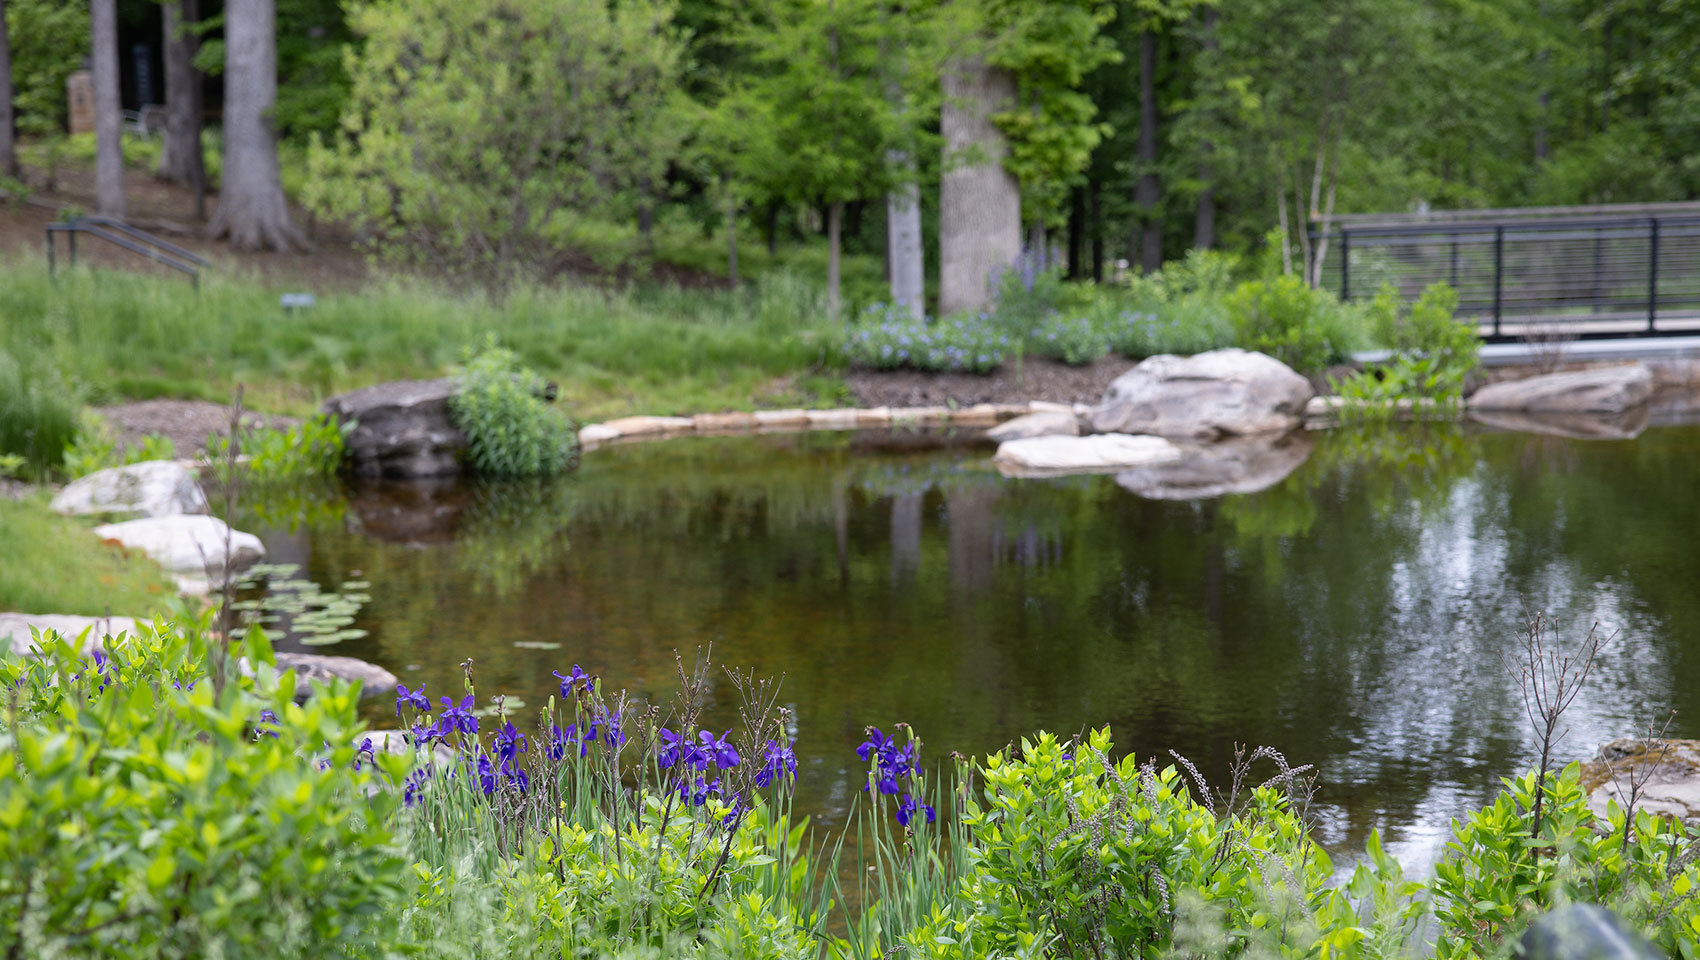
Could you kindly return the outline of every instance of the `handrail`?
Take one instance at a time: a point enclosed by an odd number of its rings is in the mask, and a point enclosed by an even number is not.
[[[97,238],[186,274],[194,288],[198,290],[199,270],[209,265],[207,260],[190,251],[115,218],[103,216],[82,216],[46,225],[46,236],[49,272],[52,277],[56,272],[56,234],[66,233],[70,264],[75,267],[77,256],[76,236],[81,233]]]

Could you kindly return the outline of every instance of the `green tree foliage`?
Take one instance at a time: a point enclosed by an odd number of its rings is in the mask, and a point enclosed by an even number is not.
[[[5,7],[12,61],[12,74],[17,124],[22,132],[39,135],[52,135],[63,131],[67,112],[66,79],[79,68],[89,49],[90,25],[88,3],[64,3],[59,0],[8,0]]]
[[[685,135],[680,91],[684,49],[668,0],[607,4],[593,0],[505,0],[489,6],[441,0],[376,0],[353,8],[350,22],[365,44],[348,65],[352,88],[339,137],[311,150],[307,203],[327,215],[350,218],[383,252],[452,270],[482,269],[504,279],[523,269],[544,269],[554,257],[556,240],[573,217],[617,215],[661,191],[661,178]]]

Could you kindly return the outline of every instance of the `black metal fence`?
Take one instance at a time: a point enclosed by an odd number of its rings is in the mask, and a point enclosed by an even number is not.
[[[1486,339],[1497,340],[1554,336],[1577,338],[1700,334],[1700,203],[1485,211],[1465,213],[1335,217],[1324,228],[1311,231],[1312,250],[1324,250],[1319,282],[1346,300],[1371,299],[1388,283],[1406,299],[1414,299],[1429,284],[1443,280],[1459,291],[1458,318],[1475,322]]]

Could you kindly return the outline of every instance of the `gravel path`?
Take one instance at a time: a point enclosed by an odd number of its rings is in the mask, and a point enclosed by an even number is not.
[[[177,458],[191,458],[201,453],[210,434],[226,435],[229,429],[230,409],[226,405],[203,401],[175,400],[151,400],[96,408],[96,412],[108,423],[122,447],[136,446],[148,434],[160,434],[172,440]],[[293,418],[246,412],[243,424],[251,427],[266,426],[282,429],[293,427],[299,422]]]

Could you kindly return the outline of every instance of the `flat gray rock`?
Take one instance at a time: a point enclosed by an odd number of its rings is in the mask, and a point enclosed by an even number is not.
[[[1274,358],[1234,347],[1185,357],[1164,354],[1148,358],[1113,381],[1102,402],[1089,413],[1090,428],[1097,433],[1147,434],[1173,438],[1204,440],[1263,433],[1284,433],[1298,427],[1314,391],[1308,380]]]
[[[0,613],[0,639],[10,638],[12,651],[20,654],[35,650],[31,637],[31,627],[42,633],[52,631],[73,642],[87,630],[89,635],[82,649],[93,649],[108,635],[114,636],[124,633],[135,635],[138,631],[138,625],[151,625],[152,618],[118,616],[100,617],[55,614]]]
[[[93,530],[98,537],[115,541],[127,548],[144,552],[182,582],[200,580],[220,584],[229,575],[243,570],[264,558],[265,550],[260,540],[252,534],[231,530],[222,520],[213,517],[183,515],[140,519],[99,526]]]
[[[1257,492],[1279,483],[1304,463],[1314,448],[1314,437],[1301,430],[1278,436],[1264,435],[1232,438],[1209,444],[1181,444],[1179,460],[1142,467],[1118,474],[1116,480],[1119,486],[1145,498],[1161,500],[1191,500]]]
[[[1066,436],[1044,436],[1006,441],[1000,445],[992,461],[1007,476],[1045,477],[1075,474],[1112,472],[1179,459],[1181,455],[1178,447],[1163,438],[1110,433],[1082,437]]]
[[[297,699],[306,699],[314,685],[336,679],[361,682],[361,698],[393,692],[399,679],[394,674],[375,664],[353,657],[286,652],[278,651],[274,655],[278,671],[293,670],[306,682],[297,687]],[[252,669],[245,660],[238,667],[246,674]]]
[[[1589,804],[1596,814],[1604,816],[1610,802],[1615,800],[1620,808],[1626,807],[1632,775],[1641,786],[1637,809],[1686,821],[1700,820],[1700,740],[1644,738],[1624,738],[1601,745],[1592,761],[1583,765],[1581,773],[1583,786],[1590,789]]]
[[[453,475],[461,472],[469,440],[450,419],[448,401],[455,389],[450,379],[389,382],[333,397],[324,404],[325,411],[345,423],[352,420],[357,424],[345,440],[349,469],[358,476],[402,479]]]
[[[1044,436],[1076,436],[1080,433],[1078,418],[1070,411],[1042,411],[1016,417],[988,430],[987,437],[998,442]]]
[[[1468,410],[1556,413],[1620,413],[1649,402],[1654,390],[1654,375],[1644,364],[1635,364],[1545,375],[1490,384],[1479,389],[1466,400]]]
[[[207,500],[193,471],[176,462],[160,460],[142,462],[95,472],[75,480],[58,493],[50,503],[51,510],[68,515],[115,515],[129,517],[150,517],[207,514]]]

